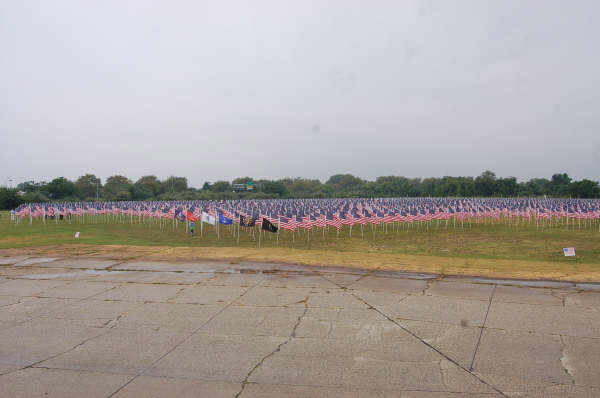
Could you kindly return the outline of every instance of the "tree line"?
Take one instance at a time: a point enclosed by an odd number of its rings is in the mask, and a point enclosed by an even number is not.
[[[24,202],[75,201],[107,200],[112,201],[135,200],[195,200],[278,198],[320,198],[429,196],[436,197],[553,197],[600,198],[600,188],[598,182],[587,179],[575,181],[565,173],[554,174],[550,179],[535,178],[519,183],[515,177],[498,178],[492,171],[484,171],[481,175],[474,177],[409,178],[400,176],[383,176],[371,181],[349,174],[335,174],[324,183],[317,179],[287,178],[276,180],[256,179],[249,177],[242,177],[229,181],[205,182],[201,188],[189,187],[186,177],[172,176],[162,180],[153,175],[143,176],[135,182],[122,175],[109,176],[104,183],[93,174],[86,174],[73,181],[63,177],[56,178],[49,182],[26,181],[21,183],[15,188],[0,188],[0,209],[13,208]],[[246,184],[253,182],[253,191],[233,192],[233,184]]]

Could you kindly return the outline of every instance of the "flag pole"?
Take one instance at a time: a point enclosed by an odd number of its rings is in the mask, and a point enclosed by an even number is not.
[[[276,242],[278,246],[279,243],[279,236],[281,228],[280,223],[280,216],[278,216],[278,227],[277,234],[277,238]]]

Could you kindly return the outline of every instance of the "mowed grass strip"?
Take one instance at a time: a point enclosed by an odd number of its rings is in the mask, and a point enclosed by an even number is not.
[[[54,254],[63,256],[90,255],[111,258],[137,258],[179,261],[207,258],[232,261],[261,261],[304,264],[318,266],[327,265],[437,273],[445,275],[457,275],[585,281],[600,281],[600,234],[597,223],[578,224],[543,226],[521,221],[518,225],[479,223],[446,226],[445,222],[419,223],[382,226],[365,225],[362,234],[360,226],[354,226],[350,237],[350,227],[344,226],[339,234],[334,228],[327,229],[324,237],[321,228],[314,228],[310,233],[282,231],[277,245],[277,235],[263,231],[258,248],[259,230],[241,228],[238,242],[237,227],[221,226],[218,240],[214,226],[204,225],[202,238],[198,227],[194,238],[187,234],[183,223],[163,222],[162,225],[137,219],[123,218],[120,223],[108,222],[108,218],[86,218],[85,223],[48,220],[34,220],[31,226],[26,218],[16,225],[10,221],[7,212],[0,219],[0,248],[6,253],[16,251],[45,255]],[[562,247],[575,247],[578,255],[574,258],[565,258],[562,253]],[[80,231],[80,238],[76,241],[73,234]]]

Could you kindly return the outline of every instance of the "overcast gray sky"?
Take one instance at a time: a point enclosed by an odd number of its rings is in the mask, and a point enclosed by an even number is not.
[[[80,1],[5,1],[0,1],[0,136],[2,140],[0,186],[11,176],[15,181],[49,179],[59,176],[74,178],[89,171],[103,178],[119,173],[134,179],[146,174],[187,176],[191,185],[248,175],[257,178],[306,177],[324,179],[335,173],[350,173],[369,179],[383,175],[418,177],[453,175],[478,175],[487,168],[502,176],[515,176],[521,180],[565,171],[575,178],[600,179],[600,48],[600,1],[397,1]]]

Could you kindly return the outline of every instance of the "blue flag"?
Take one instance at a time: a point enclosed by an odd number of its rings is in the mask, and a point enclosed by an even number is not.
[[[185,216],[183,213],[182,209],[178,208],[175,212],[175,219],[176,219],[181,222],[184,222],[186,217]]]
[[[232,224],[233,220],[230,218],[224,217],[220,212],[218,215],[219,223],[221,224],[228,225]]]

